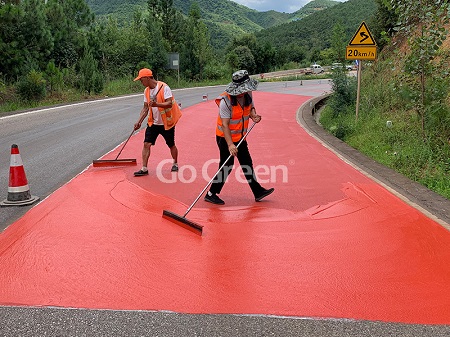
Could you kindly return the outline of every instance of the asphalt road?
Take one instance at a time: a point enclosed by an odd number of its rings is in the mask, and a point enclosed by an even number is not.
[[[182,314],[167,312],[96,310],[49,308],[30,308],[6,307],[0,310],[0,336],[16,337],[21,336],[55,336],[94,337],[117,336],[129,337],[133,336],[185,337],[189,336],[202,337],[304,337],[448,337],[450,333],[450,326],[428,326],[412,324],[403,324],[346,320],[301,318],[289,317],[274,317],[258,315],[202,315]]]
[[[122,143],[129,136],[138,117],[142,106],[143,98],[142,94],[87,102],[18,113],[0,118],[0,197],[3,201],[7,196],[9,180],[10,156],[12,143],[18,145],[21,157],[32,195],[37,196],[42,200],[85,169],[95,160],[99,158]],[[202,102],[204,93],[210,98],[215,97],[222,91],[224,87],[212,87],[192,89],[174,90],[175,99],[184,107]],[[6,207],[0,208],[0,231],[18,219],[34,205],[21,207]]]
[[[92,164],[92,161],[101,157],[125,141],[132,131],[134,124],[138,119],[143,102],[143,94],[137,94],[128,96],[112,98],[22,112],[0,117],[0,201],[6,199],[8,192],[11,145],[17,144],[19,148],[31,194],[38,197],[42,200]],[[210,100],[215,98],[224,90],[225,86],[195,88],[174,90],[174,96],[182,108],[202,102],[204,94]],[[259,90],[274,92],[288,93],[289,87],[297,89],[304,82],[305,95],[316,96],[322,94],[323,90],[317,92],[315,87],[323,85],[328,88],[328,80],[311,80],[299,82],[268,82],[260,83]],[[6,207],[0,208],[0,232],[23,215],[34,205],[19,207]],[[309,92],[307,83],[314,84]],[[140,157],[140,152],[135,155]]]
[[[58,308],[0,307],[0,336],[278,336],[337,336],[341,337],[364,336],[397,336],[438,337],[450,335],[450,327],[347,320],[324,319],[301,317],[271,317],[255,315],[194,315],[165,312],[94,310]],[[26,112],[0,118],[0,199],[5,198],[7,194],[10,148],[12,144],[18,144],[32,194],[44,198],[81,172],[95,160],[122,143],[129,135],[142,107],[142,94]],[[261,83],[259,90],[283,93],[289,93],[304,84],[300,94],[308,96],[319,96],[329,84],[325,80],[313,82],[288,82]],[[223,91],[222,87],[175,90],[175,96],[184,108],[201,102],[205,93],[211,100]],[[31,206],[23,207],[0,208],[0,231],[22,216]]]

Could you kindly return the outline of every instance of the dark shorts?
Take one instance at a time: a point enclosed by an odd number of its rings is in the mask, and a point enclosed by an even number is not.
[[[173,147],[175,144],[175,126],[168,130],[164,130],[164,125],[157,125],[153,124],[153,125],[147,127],[145,134],[145,137],[144,142],[149,143],[152,145],[155,145],[156,140],[159,135],[162,135],[165,140],[166,143],[169,148]]]

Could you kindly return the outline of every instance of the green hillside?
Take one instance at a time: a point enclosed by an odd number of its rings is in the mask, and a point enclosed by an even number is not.
[[[317,12],[334,6],[338,4],[339,4],[339,2],[331,0],[314,0],[316,1],[311,1],[304,6],[300,9],[292,14],[291,17],[291,21],[296,21],[304,18],[312,14]]]
[[[251,32],[289,21],[292,16],[291,14],[281,13],[275,11],[261,12],[257,11],[228,0],[221,0],[217,1],[207,0],[173,0],[173,6],[187,16],[193,2],[197,2],[200,8],[202,17],[206,22],[210,22],[219,23],[223,22],[240,27],[246,32]],[[134,10],[147,10],[147,0],[127,0],[123,1],[115,0],[87,0],[87,3],[98,17],[109,15],[114,15],[121,21],[131,20]]]
[[[293,43],[303,46],[308,49],[314,48],[321,50],[329,47],[334,26],[339,23],[344,27],[346,35],[344,39],[349,41],[362,21],[370,21],[375,13],[377,8],[375,0],[349,0],[327,9],[316,12],[300,20],[269,28],[256,33],[258,39],[272,43],[274,46],[279,47]]]
[[[260,12],[249,8],[228,0],[174,0],[172,5],[186,15],[187,15],[191,6],[194,1],[198,3],[201,11],[202,18],[209,30],[213,47],[217,49],[221,49],[234,37],[247,33],[254,33],[272,27],[278,26],[291,21],[296,21],[304,18],[311,14],[339,4],[339,2],[331,0],[315,0],[310,2],[302,8],[294,13],[284,13],[273,11]],[[125,22],[130,21],[135,10],[147,11],[147,0],[87,0],[87,3],[99,19],[109,15],[116,17],[121,22]]]

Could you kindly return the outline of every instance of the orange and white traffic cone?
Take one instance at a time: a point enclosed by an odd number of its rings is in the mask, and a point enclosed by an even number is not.
[[[11,155],[10,170],[9,181],[8,194],[7,199],[3,200],[0,204],[1,207],[8,206],[24,206],[29,205],[39,200],[39,197],[33,196],[31,195],[24,169],[23,164],[19,151],[17,144],[13,144],[11,148]]]

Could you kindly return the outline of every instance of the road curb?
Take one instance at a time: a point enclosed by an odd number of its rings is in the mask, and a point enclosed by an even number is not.
[[[432,191],[420,184],[389,168],[382,165],[361,153],[344,142],[329,133],[315,121],[315,114],[318,107],[324,104],[326,100],[331,94],[327,94],[310,99],[297,110],[297,121],[311,136],[315,138],[345,161],[360,171],[367,176],[379,183],[406,202],[440,224],[448,230],[450,230],[450,200]]]

